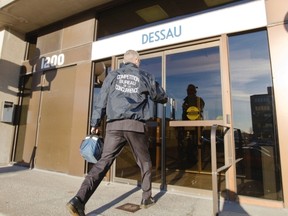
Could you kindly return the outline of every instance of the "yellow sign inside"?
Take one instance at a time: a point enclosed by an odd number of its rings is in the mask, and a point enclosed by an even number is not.
[[[190,106],[187,110],[186,113],[187,111],[187,118],[191,120],[194,120],[199,119],[200,115],[200,112],[198,108],[194,106]]]

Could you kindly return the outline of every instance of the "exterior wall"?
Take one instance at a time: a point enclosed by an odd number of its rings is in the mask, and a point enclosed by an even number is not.
[[[23,63],[27,72],[32,72],[33,76],[31,98],[29,102],[28,114],[25,131],[25,136],[22,137],[23,148],[22,162],[29,163],[34,148],[37,147],[35,159],[35,166],[36,168],[53,170],[80,176],[84,175],[84,161],[79,153],[79,147],[81,141],[87,133],[89,122],[89,111],[91,84],[91,53],[94,34],[95,17],[74,21],[66,22],[63,26],[56,30],[44,33],[37,38],[35,55]],[[68,95],[70,107],[58,101],[61,96],[63,85],[65,91],[65,78],[56,74],[64,71],[68,76],[66,82],[70,79],[69,87],[73,86],[73,91]],[[71,117],[65,122],[60,122],[55,124],[51,123],[53,116],[59,115],[60,110],[62,113],[64,108]],[[65,60],[60,64],[53,65],[45,64],[49,59],[52,61],[53,56],[62,56]],[[53,101],[53,96],[57,106],[61,106],[61,110],[57,109],[52,105],[42,102],[46,98]],[[47,76],[45,75],[50,73],[54,74],[47,86]],[[49,111],[49,114],[41,113],[44,109],[41,105],[46,106],[44,111]],[[59,83],[59,78],[63,84],[56,87],[55,83]],[[50,123],[55,126],[49,130]],[[43,86],[48,87],[47,91],[43,90]],[[50,149],[54,149],[54,153]],[[47,157],[50,153],[51,157]]]
[[[18,91],[18,82],[19,78],[21,61],[24,56],[26,45],[23,39],[14,33],[6,30],[0,31],[0,41],[1,39],[0,46],[0,83],[0,105],[1,103],[0,114],[2,111],[2,105],[3,101],[8,101],[12,102],[17,105],[18,99],[17,95]],[[10,162],[10,158],[12,150],[13,143],[14,131],[15,126],[9,123],[5,123],[0,121],[0,164],[6,164]]]
[[[288,0],[266,0],[266,6],[268,22],[268,34],[270,50],[273,78],[274,86],[274,90],[276,105],[277,119],[279,140],[280,146],[280,156],[282,176],[283,189],[284,199],[284,205],[287,209],[288,205],[288,171],[288,161],[287,157],[288,151],[288,147],[287,143],[288,137],[287,129],[288,115],[287,108],[288,110],[288,102],[287,97],[288,87],[287,83],[288,77],[288,63],[287,59],[288,53],[288,11]]]

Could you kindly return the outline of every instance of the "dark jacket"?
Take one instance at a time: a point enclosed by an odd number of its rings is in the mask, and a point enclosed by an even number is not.
[[[140,69],[135,65],[131,63],[127,63],[120,68],[121,69],[109,72],[104,81],[97,99],[96,109],[94,111],[94,118],[91,122],[91,126],[98,127],[102,118],[107,114],[107,122],[118,120],[129,119],[136,120],[144,122],[150,118],[148,96],[153,102],[163,103],[167,103],[167,96],[165,92],[157,82],[155,82],[155,78],[151,74]]]

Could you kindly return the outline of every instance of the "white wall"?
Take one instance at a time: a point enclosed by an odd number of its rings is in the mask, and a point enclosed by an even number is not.
[[[20,66],[24,56],[26,46],[24,42],[21,37],[17,36],[10,32],[4,30],[0,32],[0,115],[2,111],[2,103],[5,101],[10,101],[17,105],[18,99],[17,95],[18,91],[18,85],[20,70]],[[0,165],[7,164],[10,162],[11,153],[12,151],[14,132],[15,126],[11,124],[2,122],[0,120]]]

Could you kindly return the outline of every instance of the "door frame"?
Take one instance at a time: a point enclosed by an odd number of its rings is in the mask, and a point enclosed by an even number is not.
[[[207,120],[195,122],[192,124],[203,124],[208,125],[217,124],[222,125],[226,127],[233,128],[233,125],[231,119],[232,108],[231,104],[229,71],[228,56],[228,42],[227,35],[222,35],[221,37],[217,37],[203,40],[199,41],[190,42],[183,44],[174,45],[166,47],[151,50],[141,51],[139,52],[141,59],[145,59],[155,57],[162,57],[162,69],[161,73],[162,79],[162,87],[166,90],[166,60],[165,56],[171,54],[187,51],[190,51],[215,46],[219,46],[220,64],[221,87],[222,95],[222,106],[223,120]],[[235,163],[234,138],[233,134],[231,129],[225,137],[225,163]],[[237,192],[236,179],[236,169],[235,165],[231,165],[233,166],[226,172],[226,188],[230,191]],[[115,163],[112,167],[112,181],[128,182],[133,183],[138,183],[134,180],[128,179],[127,180],[115,176],[115,170],[116,168]],[[123,58],[123,55],[114,58],[115,62],[114,61],[115,68],[119,67],[120,63]],[[163,128],[162,133],[165,133],[166,126],[165,123],[162,123]],[[166,140],[162,139],[162,149],[165,149],[165,141]],[[177,188],[178,191],[180,186],[167,185],[171,188]],[[161,175],[165,175],[165,166],[161,171]],[[160,187],[164,189],[163,184],[165,184],[165,180],[161,183]],[[161,153],[162,154],[161,158],[166,158],[165,157],[163,150]],[[157,187],[160,185],[157,183],[152,183]],[[162,119],[165,119],[165,113],[162,117]],[[164,105],[164,112],[166,108],[166,105]],[[161,165],[164,164],[162,159]],[[182,187],[186,190],[188,188]]]

